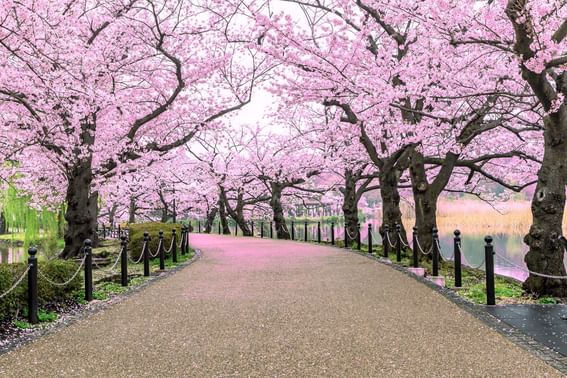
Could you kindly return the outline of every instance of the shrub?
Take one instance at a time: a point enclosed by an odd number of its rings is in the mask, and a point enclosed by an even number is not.
[[[83,274],[78,274],[69,284],[63,287],[53,285],[49,283],[38,274],[38,294],[39,304],[43,305],[47,303],[61,301],[73,297],[73,293],[81,289],[83,285]],[[27,294],[28,280],[25,276],[19,286],[7,296],[0,300],[0,319],[17,314],[16,312],[24,310],[27,306]],[[39,262],[39,268],[44,275],[54,282],[66,282],[77,271],[78,265],[74,262],[59,260]],[[0,293],[6,292],[21,275],[25,271],[27,264],[23,263],[18,263],[14,264],[0,264]]]
[[[180,244],[181,230],[181,224],[162,223],[154,222],[152,223],[133,224],[129,225],[130,239],[128,248],[131,258],[137,261],[141,255],[143,246],[144,232],[148,232],[151,239],[149,244],[151,251],[155,254],[157,251],[159,240],[159,232],[160,230],[164,232],[164,247],[166,250],[171,246],[172,230],[175,228],[177,232],[177,243]]]

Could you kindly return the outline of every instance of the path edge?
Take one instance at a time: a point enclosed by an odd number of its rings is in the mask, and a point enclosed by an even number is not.
[[[31,333],[5,345],[0,347],[0,356],[8,354],[47,336],[51,334],[56,333],[82,320],[86,319],[125,301],[153,285],[177,273],[196,262],[201,258],[203,253],[200,249],[196,249],[193,257],[189,260],[180,264],[172,269],[163,272],[140,285],[130,288],[127,292],[118,295],[106,301],[97,301],[87,306],[75,314],[71,314],[63,320],[43,329],[35,330]]]
[[[567,375],[567,358],[554,350],[548,347],[516,329],[508,325],[485,310],[487,306],[473,303],[463,298],[449,288],[439,286],[426,278],[418,276],[410,272],[407,268],[393,263],[387,260],[355,250],[330,246],[336,250],[361,256],[374,261],[391,268],[406,275],[423,284],[444,297],[457,306],[503,336],[510,341],[546,363],[562,373]]]

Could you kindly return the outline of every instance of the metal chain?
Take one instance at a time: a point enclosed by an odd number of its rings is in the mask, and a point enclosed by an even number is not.
[[[349,232],[348,227],[345,227],[345,231],[348,236],[350,240],[354,240],[358,235],[358,231],[355,236],[351,236],[353,235]]]
[[[142,252],[140,255],[138,260],[136,261],[135,261],[128,256],[128,259],[134,264],[139,264],[143,258],[144,254],[143,252],[146,246],[147,242],[145,241],[143,245]]]
[[[417,246],[421,254],[425,255],[429,255],[432,251],[432,246],[428,252],[425,252],[420,243],[418,237],[416,237],[416,240]]]
[[[389,232],[385,232],[386,238],[387,241],[391,248],[395,248],[396,246],[396,245],[392,243],[389,236]]]
[[[0,295],[0,299],[1,299],[8,295],[22,282],[24,278],[27,274],[31,268],[30,264],[29,266],[28,264],[27,268],[14,284],[13,284],[11,288],[9,289],[4,293]]]
[[[65,286],[72,282],[77,276],[81,270],[84,264],[86,259],[86,255],[85,255],[82,260],[77,270],[69,280],[62,283],[58,283],[53,281],[48,277],[40,271],[39,266],[38,267],[38,275],[52,285],[57,286],[61,286],[59,287]]]
[[[123,252],[124,252],[124,248],[122,247],[114,263],[111,268],[107,269],[102,268],[101,266],[96,263],[94,259],[93,260],[93,264],[101,271],[103,271],[109,273],[113,273]]]
[[[151,258],[154,258],[158,256],[162,243],[161,239],[158,244],[158,247],[155,253],[155,254],[151,252],[149,245],[148,246],[148,251]]]
[[[532,271],[527,268],[528,267],[523,267],[519,265],[498,253],[496,251],[495,254],[506,261],[514,267],[524,270],[526,272],[530,273],[530,275],[533,275],[538,276],[543,278],[554,279],[567,279],[567,276],[559,276],[549,275]]]
[[[442,255],[441,251],[442,251],[441,247],[439,243],[439,240],[436,240],[437,248],[438,246],[439,256],[443,259],[449,261],[453,261],[454,259],[454,251],[452,252],[451,257],[446,257]]]
[[[165,252],[165,254],[169,254],[172,251],[173,247],[173,237],[171,240],[170,246]]]

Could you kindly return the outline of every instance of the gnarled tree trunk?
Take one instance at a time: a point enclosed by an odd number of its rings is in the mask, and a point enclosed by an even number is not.
[[[60,257],[67,259],[80,255],[85,239],[91,239],[95,247],[99,241],[96,233],[98,205],[98,192],[91,192],[91,185],[93,177],[92,171],[91,160],[87,158],[78,162],[68,173],[68,184],[66,196],[67,207],[65,217],[68,226],[64,234],[65,247]]]
[[[382,224],[380,227],[380,233],[384,239],[383,243],[387,242],[385,238],[385,230],[384,226],[388,224],[390,232],[389,236],[391,243],[395,243],[396,233],[396,229],[395,225],[399,224],[401,228],[401,233],[402,239],[407,245],[407,238],[405,229],[402,220],[402,214],[400,208],[400,197],[398,187],[399,177],[401,173],[396,170],[392,169],[390,170],[382,170],[379,176],[380,190],[382,201],[382,213],[383,219]]]
[[[291,236],[286,224],[281,200],[283,188],[275,183],[271,183],[271,189],[272,195],[270,201],[270,205],[272,209],[273,213],[273,219],[278,240],[279,239],[289,240]]]
[[[206,216],[206,219],[204,228],[204,232],[208,234],[211,234],[214,221],[214,220],[218,211],[218,207],[213,207],[213,208],[209,210]]]
[[[227,218],[226,207],[224,201],[221,199],[219,199],[219,204],[218,202],[219,210],[219,215],[222,228],[222,231],[224,235],[230,235],[231,233]]]
[[[137,208],[136,201],[135,197],[131,196],[130,198],[129,207],[129,222],[130,224],[134,224],[136,221],[136,212]]]
[[[358,206],[359,198],[357,194],[357,182],[352,170],[347,169],[345,172],[345,186],[343,192],[344,199],[342,208],[345,221],[345,235],[348,231],[348,236],[346,235],[345,240],[348,239],[349,243],[347,244],[351,245],[356,241],[358,234]]]
[[[562,127],[551,119],[547,117],[544,136],[545,140],[545,147],[544,158],[538,176],[538,180],[531,207],[533,222],[528,234],[524,237],[524,242],[531,248],[524,258],[529,270],[539,273],[556,276],[566,276],[564,261],[565,250],[561,242],[563,216],[565,205],[565,187],[567,175],[567,127]],[[567,297],[567,280],[550,279],[534,275],[530,275],[524,283],[525,290],[540,295],[551,295],[563,297]],[[567,123],[567,119],[559,121]]]

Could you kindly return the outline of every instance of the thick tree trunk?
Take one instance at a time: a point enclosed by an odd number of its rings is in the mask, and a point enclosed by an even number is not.
[[[5,234],[6,232],[6,221],[3,210],[1,213],[0,211],[0,234]]]
[[[130,196],[129,209],[129,222],[130,224],[134,224],[136,221],[136,212],[137,208],[136,203],[136,199],[132,196],[131,198]]]
[[[382,201],[382,205],[383,221],[380,227],[380,233],[385,238],[384,225],[388,224],[390,232],[390,241],[395,244],[396,230],[395,224],[399,224],[401,227],[401,233],[402,239],[407,245],[407,238],[405,229],[402,220],[402,214],[400,208],[400,197],[398,189],[399,176],[400,174],[395,169],[382,171],[379,176],[380,190]]]
[[[168,219],[169,219],[169,215],[168,210],[167,208],[162,208],[161,213],[162,213],[161,218],[161,222],[163,223],[167,223]]]
[[[204,230],[205,228],[205,233],[210,234],[212,231],[214,220],[218,211],[218,207],[214,207],[207,213]]]
[[[231,235],[230,227],[229,226],[227,217],[226,208],[224,201],[221,199],[219,199],[219,215],[221,223],[223,235]]]
[[[528,267],[533,272],[556,276],[565,276],[564,257],[565,251],[560,239],[562,232],[562,224],[565,205],[565,182],[567,175],[567,131],[567,127],[561,127],[561,122],[567,123],[567,120],[560,119],[555,122],[548,117],[545,121],[545,150],[542,165],[538,174],[538,181],[531,208],[533,220],[529,233],[525,236],[524,241],[530,248],[525,260]],[[562,297],[567,297],[567,280],[551,279],[534,275],[530,275],[524,284],[525,290],[538,295],[552,295]]]
[[[250,226],[246,220],[244,216],[244,212],[242,207],[238,206],[235,211],[230,211],[230,214],[237,224],[237,226],[241,229],[243,237],[244,236],[252,236],[252,231]]]
[[[272,182],[271,187],[272,195],[270,201],[270,205],[272,209],[273,213],[273,219],[278,240],[279,239],[289,240],[291,236],[286,224],[281,200],[282,194],[282,188]]]
[[[351,170],[345,170],[345,187],[343,193],[344,199],[342,208],[345,221],[345,235],[348,231],[348,235],[345,239],[345,241],[348,237],[349,245],[351,245],[357,240],[358,228],[358,202],[357,187],[356,189],[357,182]]]
[[[114,225],[115,221],[116,211],[117,213],[118,206],[119,205],[115,204],[110,208],[109,213],[109,221],[110,225]]]
[[[420,259],[430,259],[432,255],[423,255],[430,251],[433,244],[432,229],[437,227],[436,214],[438,195],[431,189],[427,179],[427,175],[422,155],[416,152],[412,156],[410,166],[412,189],[415,206],[415,226],[417,230],[418,241],[422,250],[419,254]]]
[[[60,256],[66,259],[73,258],[77,256],[81,253],[83,244],[86,239],[91,239],[96,247],[98,240],[96,232],[98,205],[98,192],[91,193],[91,185],[93,177],[91,162],[89,158],[81,161],[72,168],[68,173],[68,186],[66,196],[67,209],[65,214],[65,218],[68,226],[64,236],[65,244],[65,248]]]

